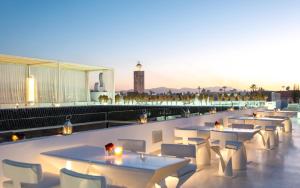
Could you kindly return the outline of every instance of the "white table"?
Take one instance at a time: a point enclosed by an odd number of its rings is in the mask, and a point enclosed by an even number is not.
[[[171,175],[181,168],[189,163],[189,159],[184,159],[168,157],[161,157],[152,155],[124,152],[122,156],[107,156],[103,148],[94,146],[79,146],[77,147],[69,148],[41,153],[42,156],[47,157],[47,161],[53,164],[59,168],[63,168],[66,166],[60,166],[54,160],[59,159],[69,163],[66,161],[77,162],[91,166],[100,174],[105,176],[114,185],[130,187],[154,187],[155,183],[160,183],[165,178]],[[87,168],[82,166],[74,169],[76,171],[80,171]]]
[[[267,110],[265,111],[259,111],[255,112],[259,115],[266,116],[278,116],[289,117],[289,118],[293,117],[297,117],[297,112],[295,111],[273,111]]]
[[[231,117],[228,119],[229,123],[234,124],[249,124],[258,125],[262,127],[269,126],[285,128],[282,130],[287,133],[293,132],[292,131],[292,123],[290,119],[288,118],[270,117],[249,117],[245,116],[247,117]]]
[[[197,130],[201,136],[201,134],[203,134],[208,135],[210,131],[214,130],[216,131],[229,132],[236,133],[238,136],[239,141],[244,141],[252,139],[255,134],[260,132],[260,129],[248,129],[230,128],[226,128],[218,129],[210,127],[202,126],[191,126],[189,127],[180,128],[178,129],[185,130]],[[185,138],[183,139],[187,139],[189,138]]]
[[[229,123],[236,124],[250,124],[262,126],[281,126],[285,119],[278,118],[262,117],[250,117],[244,116],[246,117],[232,117],[228,118]]]

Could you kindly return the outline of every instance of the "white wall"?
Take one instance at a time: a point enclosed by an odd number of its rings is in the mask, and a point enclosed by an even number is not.
[[[102,147],[106,144],[110,142],[116,143],[117,139],[120,138],[141,139],[146,140],[147,152],[152,152],[160,149],[160,143],[152,144],[152,130],[163,130],[163,142],[168,143],[173,143],[174,137],[174,127],[182,127],[196,125],[202,125],[206,122],[213,122],[228,116],[233,116],[239,114],[252,114],[252,110],[242,110],[244,111],[222,112],[214,114],[191,117],[159,122],[156,122],[138,125],[125,126],[113,128],[90,131],[76,133],[69,136],[52,136],[13,143],[6,143],[0,144],[0,160],[7,159],[28,162],[41,163],[40,153],[47,151],[80,145],[93,145]],[[3,179],[2,169],[0,167],[0,184]]]

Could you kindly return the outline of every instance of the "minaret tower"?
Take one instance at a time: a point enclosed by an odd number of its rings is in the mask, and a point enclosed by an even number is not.
[[[134,92],[140,93],[144,93],[144,77],[145,75],[143,70],[142,72],[142,64],[138,61],[137,65],[136,66],[136,70],[134,72]]]

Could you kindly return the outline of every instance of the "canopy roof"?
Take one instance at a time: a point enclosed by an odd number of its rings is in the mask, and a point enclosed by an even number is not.
[[[0,54],[0,64],[3,63],[25,64],[27,65],[34,66],[34,65],[38,66],[57,67],[68,69],[84,71],[97,71],[108,70],[112,70],[112,68],[105,67],[99,66],[94,66],[78,64],[66,62],[51,60],[40,59],[34,58],[23,57],[7,55]]]

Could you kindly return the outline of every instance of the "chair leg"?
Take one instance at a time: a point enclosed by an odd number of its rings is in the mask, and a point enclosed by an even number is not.
[[[13,188],[21,188],[21,183],[19,182],[13,181]]]
[[[210,146],[208,142],[206,143],[205,144],[205,145],[198,146],[197,150],[196,163],[198,168],[201,167],[205,166],[210,165],[211,159],[211,157]]]
[[[212,146],[214,147],[211,147],[213,151],[217,152],[216,153],[219,157],[219,175],[224,176],[233,176],[232,161],[232,150],[230,150],[226,149],[224,154],[222,155],[220,148],[221,147],[216,146]]]
[[[231,156],[228,160],[224,161],[225,166],[222,167],[222,164],[221,159],[220,157],[219,168],[219,175],[227,177],[232,177],[233,175],[232,163],[232,159]]]
[[[245,170],[247,167],[247,158],[246,149],[244,145],[242,145],[240,149],[235,152],[232,157],[232,168],[235,170]]]
[[[179,177],[178,178],[179,181],[178,182],[176,186],[176,188],[180,188],[182,185],[183,184],[195,173],[193,172],[194,173],[189,173],[183,176]]]
[[[284,132],[288,133],[292,132],[292,124],[291,120],[285,120],[284,123]]]
[[[163,188],[167,188],[166,182],[164,178],[159,184],[160,187]],[[154,185],[154,187],[155,187],[155,186]]]
[[[277,142],[276,139],[277,141],[276,135],[276,131],[267,131],[269,136],[270,146],[271,149],[275,148],[277,144],[275,143]]]

